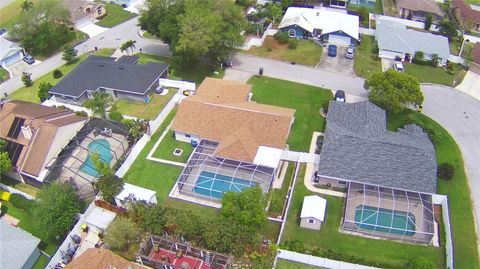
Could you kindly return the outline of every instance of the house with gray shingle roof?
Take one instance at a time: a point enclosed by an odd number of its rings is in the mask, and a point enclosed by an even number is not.
[[[117,59],[112,57],[89,56],[86,60],[79,65],[52,88],[49,92],[54,97],[57,102],[80,105],[87,100],[93,98],[93,92],[98,91],[102,91],[111,94],[114,99],[123,99],[132,101],[149,103],[151,94],[159,87],[159,79],[168,76],[168,65],[162,63],[150,62],[146,64],[138,64],[139,57],[133,56],[123,56]]]
[[[13,226],[1,220],[0,221],[0,268],[5,269],[27,269],[32,267],[38,259],[41,254],[38,246],[41,240],[21,229]]]
[[[339,180],[351,181],[398,189],[432,194],[436,193],[436,160],[434,147],[427,134],[419,127],[415,125],[407,125],[396,132],[386,131],[386,112],[370,102],[362,102],[351,104],[331,101],[329,107],[325,137],[321,150],[318,176]]]
[[[424,53],[424,58],[427,60],[431,59],[432,55],[437,54],[440,59],[440,64],[444,65],[446,64],[450,54],[448,38],[441,35],[439,35],[408,29],[403,24],[389,20],[383,19],[377,19],[376,24],[376,29],[375,38],[378,43],[379,53],[379,57],[383,58],[392,59],[400,58],[403,61],[411,61],[413,58],[416,52],[421,51]]]

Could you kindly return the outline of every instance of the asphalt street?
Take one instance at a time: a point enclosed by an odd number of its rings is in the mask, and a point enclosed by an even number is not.
[[[133,40],[137,41],[135,45],[137,53],[141,48],[143,53],[162,55],[169,55],[170,53],[168,45],[158,40],[148,39],[142,38],[138,33],[139,29],[138,25],[138,16],[132,19],[114,27],[80,44],[75,47],[80,55],[93,50],[97,47],[98,49],[105,48],[118,48],[123,43],[129,40]],[[61,59],[63,54],[59,53],[47,59],[40,64],[30,69],[28,72],[32,74],[32,79],[36,79],[66,63]],[[10,94],[17,89],[23,86],[19,75],[6,81],[0,85],[0,96],[3,97],[4,93]]]
[[[461,149],[472,195],[477,231],[480,231],[480,102],[469,95],[449,87],[437,85],[425,85],[421,85],[425,96],[423,112],[443,126],[454,138]],[[265,76],[277,78],[336,90],[340,89],[350,94],[363,98],[368,96],[367,92],[363,87],[364,79],[348,75],[320,70],[316,68],[300,65],[292,65],[288,63],[234,52],[232,56],[233,65],[232,69],[227,71],[225,76],[245,81],[247,76],[257,74],[259,67],[263,67]]]

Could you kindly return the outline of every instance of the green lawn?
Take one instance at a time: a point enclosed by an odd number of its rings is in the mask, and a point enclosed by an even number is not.
[[[35,197],[40,189],[31,185],[24,183],[14,179],[8,177],[2,174],[0,182],[4,184],[26,193]]]
[[[177,162],[186,163],[192,152],[194,148],[190,144],[185,142],[177,141],[174,136],[174,132],[171,130],[169,130],[165,137],[164,137],[156,151],[154,152],[153,157],[169,160]],[[181,156],[177,156],[173,155],[173,151],[177,148],[184,150]]]
[[[61,242],[53,240],[46,240],[44,239],[42,231],[39,231],[32,220],[32,216],[29,212],[13,207],[9,202],[3,202],[2,207],[2,211],[20,220],[18,227],[19,227],[37,237],[42,240],[39,246],[40,249],[50,255],[53,255],[56,251]],[[42,255],[39,259],[35,264],[33,268],[44,268],[48,262],[48,258]]]
[[[296,49],[290,49],[287,44],[281,44],[276,41],[273,37],[267,37],[261,47],[253,47],[246,51],[243,50],[239,52],[251,54],[256,56],[268,58],[290,62],[294,62],[310,66],[316,66],[320,61],[323,47],[316,44],[311,41],[305,40],[299,40]]]
[[[276,218],[278,216],[282,215],[283,211],[283,208],[286,200],[286,196],[288,192],[289,187],[293,178],[294,164],[292,163],[288,163],[287,171],[285,175],[284,181],[283,181],[281,189],[272,189],[270,193],[271,193],[269,210],[268,209],[269,216]]]
[[[203,81],[205,77],[223,78],[224,74],[224,70],[220,71],[216,74],[213,66],[206,60],[202,60],[195,65],[190,68],[186,70],[181,70],[175,67],[172,57],[160,56],[147,54],[143,54],[137,53],[136,56],[140,57],[139,64],[143,64],[149,62],[160,62],[170,64],[169,71],[169,78],[177,80],[184,80],[194,82],[198,85]]]
[[[359,5],[348,3],[347,8],[350,11],[357,11],[362,8],[364,7],[370,12],[368,13],[383,14],[383,10],[382,1],[376,1],[374,5],[362,6],[364,5]]]
[[[306,264],[280,259],[277,260],[276,269],[319,269],[319,267],[313,266],[311,266]]]
[[[323,224],[320,232],[299,227],[299,218],[304,196],[315,194],[306,189],[303,180],[305,170],[304,164],[300,169],[296,186],[292,198],[286,225],[282,242],[296,240],[302,242],[305,248],[311,251],[317,248],[321,253],[329,250],[344,256],[336,258],[351,261],[353,255],[357,259],[356,263],[375,266],[385,268],[403,268],[407,261],[420,255],[428,257],[437,263],[437,268],[441,268],[445,261],[444,249],[410,244],[404,244],[391,241],[371,239],[357,236],[340,233],[339,228],[341,221],[343,211],[342,211],[344,199],[342,198],[330,196],[321,196],[328,200],[326,220]]]
[[[0,23],[0,27],[9,29],[12,25],[13,21],[15,21],[21,11],[21,4],[25,1],[23,0],[16,0],[1,9],[0,10],[0,18],[1,16]],[[39,1],[37,0],[33,0],[33,2]]]
[[[295,120],[293,125],[287,142],[291,150],[308,152],[312,136],[314,131],[324,131],[325,120],[319,113],[323,103],[333,99],[333,95],[330,90],[325,90],[317,87],[266,77],[254,77],[249,79],[248,83],[253,85],[253,100],[259,103],[292,108],[296,110],[295,115]]]
[[[136,16],[136,14],[130,12],[125,10],[121,7],[121,5],[109,3],[105,3],[107,14],[103,19],[96,23],[97,25],[110,28],[115,26],[123,22]]]
[[[119,112],[125,115],[133,116],[138,118],[151,119],[151,120],[155,119],[165,106],[176,93],[176,89],[170,89],[168,93],[164,96],[156,94],[154,94],[148,104],[140,102],[136,102],[125,100],[119,99],[115,104]]]
[[[406,73],[411,75],[417,78],[420,82],[425,83],[432,83],[444,85],[448,86],[452,86],[455,81],[455,86],[459,84],[463,79],[466,73],[459,65],[453,63],[453,74],[449,74],[445,68],[439,67],[434,67],[427,65],[409,64],[405,64],[404,67]]]
[[[454,246],[454,256],[455,268],[467,268],[476,269],[480,268],[478,257],[477,243],[477,238],[475,234],[474,220],[472,208],[470,191],[465,171],[460,149],[450,134],[437,123],[431,119],[420,113],[413,111],[406,111],[398,115],[388,117],[388,129],[394,130],[404,125],[409,114],[413,114],[423,122],[424,126],[428,125],[436,129],[442,135],[440,140],[436,145],[436,155],[438,163],[449,162],[455,166],[455,177],[450,181],[438,180],[438,193],[444,194],[448,195],[453,236]]]
[[[3,68],[0,67],[0,83],[9,79],[9,72]]]
[[[362,40],[361,44],[357,46],[357,49],[355,55],[354,68],[356,75],[362,77],[367,78],[371,74],[377,72],[382,72],[380,57],[379,59],[378,54],[375,50],[376,47],[375,42],[375,38],[372,36],[362,35]]]
[[[467,2],[467,3],[476,5],[480,6],[480,0],[468,0],[464,1]]]
[[[21,100],[30,102],[35,103],[40,103],[40,99],[38,97],[38,87],[41,82],[49,82],[54,85],[70,72],[91,54],[83,54],[77,58],[74,62],[68,65],[66,64],[58,68],[63,74],[62,78],[57,79],[53,78],[53,70],[41,77],[34,81],[33,86],[29,87],[23,87],[17,90],[9,96],[15,100]],[[113,53],[114,49],[101,49],[92,54],[103,56],[109,56]]]

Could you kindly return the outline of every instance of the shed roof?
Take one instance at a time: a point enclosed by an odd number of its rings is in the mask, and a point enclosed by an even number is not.
[[[131,94],[144,95],[149,88],[168,68],[168,64],[150,62],[146,64],[137,64],[133,63],[132,58],[124,58],[119,61],[112,57],[89,56],[86,60],[79,65],[58,83],[49,91],[51,93],[77,97],[81,96],[85,91],[94,91],[100,88],[108,88],[126,92]]]
[[[123,201],[124,200],[131,195],[134,195],[137,200],[141,200],[149,202],[153,196],[154,197],[156,194],[156,192],[151,190],[134,185],[127,183],[123,184],[123,189],[115,198]]]
[[[112,212],[99,207],[95,207],[86,218],[86,220],[85,220],[87,224],[92,225],[100,229],[104,230],[108,229],[107,228],[114,219],[116,216],[116,214]]]
[[[310,195],[312,196],[305,196],[304,199],[301,212],[300,218],[314,218],[318,220],[323,222],[325,218],[326,208],[327,204],[327,200],[319,196],[315,195]]]
[[[448,38],[443,36],[408,29],[402,24],[389,20],[381,19],[377,19],[376,28],[376,37],[378,42],[378,46],[380,50],[398,51],[404,53],[408,53],[413,56],[418,50],[430,55],[436,54],[443,59],[448,59],[450,54]]]
[[[428,136],[421,128],[415,125],[407,125],[395,132],[386,131],[386,116],[384,111],[370,102],[364,102],[349,104],[331,101],[329,108],[324,142],[321,149],[318,175],[344,180],[353,181],[381,186],[426,193],[436,193],[437,170],[435,152],[433,145]]]
[[[37,248],[41,240],[34,236],[19,228],[13,226],[1,220],[0,221],[0,268],[5,269],[14,269],[23,268],[23,267],[32,254]]]
[[[359,17],[357,16],[335,11],[325,9],[325,8],[316,9],[300,7],[289,7],[286,12],[279,26],[280,29],[290,26],[296,25],[306,30],[311,33],[313,33],[314,29],[322,29],[322,34],[326,34],[341,31],[358,41],[359,35]]]

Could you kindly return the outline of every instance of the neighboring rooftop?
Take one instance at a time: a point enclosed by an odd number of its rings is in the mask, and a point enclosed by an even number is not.
[[[435,0],[396,0],[397,2],[397,7],[405,9],[415,11],[422,11],[430,13],[435,14],[440,17],[444,15],[442,11],[438,5]]]
[[[237,82],[208,78],[199,86],[196,95],[189,97],[182,101],[172,125],[172,130],[183,132],[220,143],[214,155],[222,157],[241,161],[252,162],[260,146],[264,146],[281,149],[285,148],[286,143],[295,111],[290,109],[265,105],[246,101],[251,86]],[[218,100],[221,102],[213,102]]]
[[[340,179],[394,188],[426,193],[436,193],[436,160],[434,147],[427,134],[419,127],[415,125],[407,125],[396,132],[386,131],[386,115],[384,110],[367,101],[350,104],[340,102],[330,101],[324,142],[321,150],[319,168],[319,175]]]
[[[289,7],[286,12],[279,26],[279,28],[287,27],[292,25],[296,25],[312,33],[313,33],[314,29],[322,29],[322,34],[326,34],[341,31],[358,40],[359,38],[359,17],[341,12],[333,11],[330,9],[321,8],[317,9],[298,7]]]
[[[450,53],[449,48],[448,38],[443,36],[407,29],[403,24],[392,21],[391,20],[377,19],[376,28],[376,34],[379,50],[385,49],[391,51],[397,51],[410,53],[413,56],[418,51],[422,51],[426,54],[432,55],[437,53],[439,57],[445,60],[449,58]]]
[[[12,161],[12,165],[18,167],[21,171],[38,177],[46,164],[48,158],[54,157],[49,154],[53,143],[59,144],[59,142],[62,138],[65,146],[69,141],[58,134],[59,128],[73,124],[83,125],[83,123],[87,121],[86,117],[77,116],[74,112],[21,101],[12,101],[4,104],[0,111],[0,137],[8,142],[6,147]]]
[[[314,218],[318,220],[323,222],[325,217],[326,208],[327,204],[327,200],[317,195],[311,195],[309,196],[305,196],[304,199],[301,212],[300,218]]]
[[[146,64],[137,64],[133,57],[121,57],[118,61],[113,57],[89,56],[86,60],[79,65],[49,91],[51,93],[77,97],[81,96],[86,90],[94,91],[100,88],[108,88],[133,94],[144,95],[150,87],[162,74],[168,70],[168,64],[150,62]]]
[[[41,240],[34,236],[19,228],[13,226],[1,220],[0,221],[0,268],[5,269],[16,269],[23,268],[32,255],[37,249],[38,245],[40,244]]]
[[[0,36],[0,60],[6,59],[7,58],[19,52],[20,51],[22,51],[22,48],[16,43],[10,41],[6,39],[2,36]]]
[[[64,267],[66,269],[108,269],[112,268],[119,269],[144,269],[149,268],[139,264],[129,261],[107,249],[92,248],[87,250],[79,256],[73,260]]]
[[[480,10],[473,9],[472,7],[463,0],[452,0],[451,6],[455,9],[458,9],[460,14],[463,19],[468,19],[473,21],[477,23],[480,23]]]

